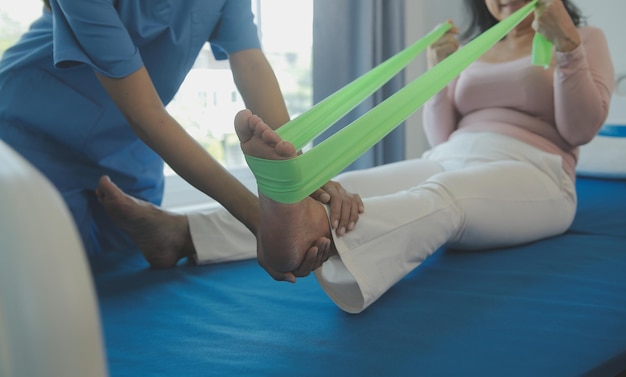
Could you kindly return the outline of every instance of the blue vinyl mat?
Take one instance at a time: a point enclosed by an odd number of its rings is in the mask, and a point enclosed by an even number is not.
[[[254,260],[199,267],[185,264],[170,270],[151,270],[138,252],[105,255],[91,260],[100,306],[110,377],[137,376],[490,376],[614,376],[626,369],[626,181],[578,178],[579,208],[574,224],[566,234],[519,247],[471,252],[440,249],[363,313],[354,316],[341,311],[325,295],[312,275],[293,284],[274,282]]]

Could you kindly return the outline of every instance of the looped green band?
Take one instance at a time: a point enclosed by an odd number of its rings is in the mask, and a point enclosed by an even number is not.
[[[468,66],[504,37],[518,24],[533,12],[538,0],[534,0],[482,34],[356,120],[308,151],[292,159],[284,160],[268,160],[246,155],[247,162],[256,178],[260,193],[278,202],[295,203],[305,198],[338,174],[405,120],[429,99],[445,87]],[[445,23],[434,31],[336,92],[307,111],[278,129],[277,133],[285,140],[292,143],[299,150],[359,104],[405,67],[414,58],[448,31],[452,25]],[[551,44],[544,38],[539,49],[544,53],[537,60],[533,57],[533,64],[549,66],[551,59]]]

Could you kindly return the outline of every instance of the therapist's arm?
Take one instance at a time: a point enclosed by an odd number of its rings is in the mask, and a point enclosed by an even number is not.
[[[258,198],[236,179],[183,129],[181,125],[166,111],[158,95],[146,70],[142,68],[130,75],[120,79],[110,78],[96,73],[101,83],[128,121],[136,134],[157,153],[185,180],[220,203],[255,235],[259,227],[260,213]],[[309,273],[301,269],[315,264],[318,259],[316,253],[307,252],[302,268],[293,272],[278,272],[263,266],[275,280],[295,282],[296,276],[305,276]]]
[[[240,94],[247,108],[260,117],[267,124],[275,130],[290,120],[289,114],[285,104],[283,95],[274,72],[264,53],[259,49],[248,49],[235,52],[229,55],[229,61],[234,81]]]
[[[159,97],[145,68],[143,67],[125,78],[112,78],[96,73],[103,86],[123,114],[138,137],[163,158],[171,168],[190,184],[220,203],[249,229],[256,235],[259,219],[259,205],[256,196],[245,187],[188,134],[184,129],[166,110]]]

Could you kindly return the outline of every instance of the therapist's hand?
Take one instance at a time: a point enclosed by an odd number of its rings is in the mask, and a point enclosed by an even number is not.
[[[342,236],[346,233],[354,229],[358,220],[360,214],[364,212],[364,206],[361,198],[358,194],[354,194],[347,191],[337,182],[330,181],[323,186],[311,195],[312,198],[324,204],[329,205],[330,211],[330,222],[332,229],[336,231],[337,236]]]
[[[291,283],[295,283],[297,277],[305,277],[318,268],[322,266],[322,264],[328,260],[331,255],[331,246],[332,242],[330,239],[323,237],[317,240],[309,249],[306,253],[303,262],[298,268],[291,272],[279,272],[270,268],[265,260],[264,251],[260,236],[257,236],[257,261],[262,268],[276,281],[286,281]]]

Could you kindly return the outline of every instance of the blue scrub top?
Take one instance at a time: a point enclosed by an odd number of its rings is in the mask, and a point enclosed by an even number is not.
[[[109,77],[124,77],[145,66],[163,103],[167,104],[173,97],[193,65],[203,45],[208,41],[216,59],[225,60],[231,52],[261,47],[249,0],[51,0],[52,12],[45,10],[16,44],[5,52],[0,63],[0,137],[26,157],[54,183],[64,196],[78,220],[81,204],[74,194],[82,190],[94,190],[101,175],[109,174],[118,185],[131,194],[157,204],[161,202],[163,186],[163,160],[138,139],[94,74],[94,70]]]

